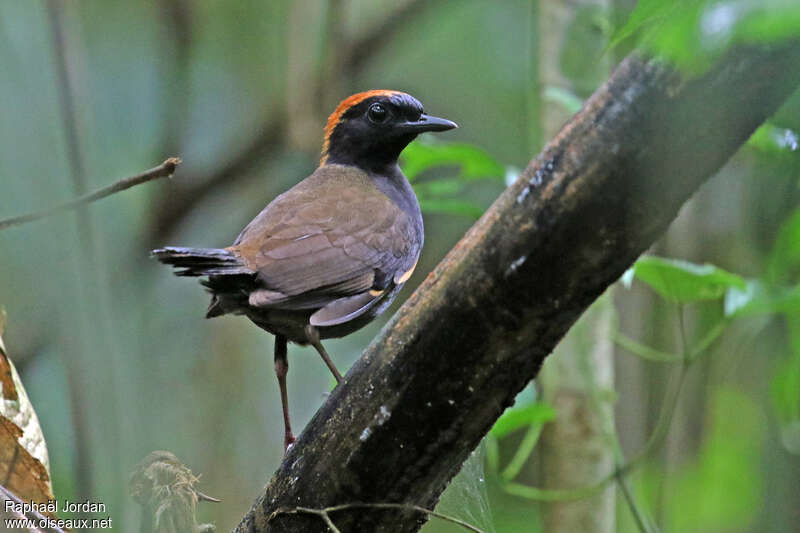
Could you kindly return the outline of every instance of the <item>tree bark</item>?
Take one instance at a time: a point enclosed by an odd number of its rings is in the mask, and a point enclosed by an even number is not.
[[[538,378],[541,394],[545,401],[557,410],[557,418],[544,426],[537,448],[538,461],[541,466],[541,485],[546,489],[562,489],[592,485],[607,476],[614,466],[613,434],[614,430],[614,407],[609,398],[614,386],[614,350],[611,339],[611,327],[615,310],[610,289],[608,294],[594,302],[545,362]],[[603,81],[610,71],[610,54],[602,54],[602,35],[590,13],[607,16],[611,10],[609,0],[544,0],[539,3],[539,61],[543,94],[551,87],[569,88],[574,94],[586,86],[593,87]],[[552,501],[542,505],[543,532],[548,533],[612,533],[615,529],[615,485],[609,484],[602,491],[577,501]],[[583,43],[591,36],[598,40],[596,52],[586,52],[584,62],[594,67],[579,69],[584,75],[578,88],[564,72],[563,66],[570,41],[578,31]],[[569,117],[564,106],[543,104],[540,111],[545,140],[554,137]],[[602,77],[595,75],[599,69]]]
[[[688,81],[660,61],[630,56],[463,238],[402,307],[313,418],[236,531],[324,532],[328,529],[320,516],[283,513],[300,507],[319,508],[354,502],[403,502],[432,508],[449,480],[514,397],[538,371],[544,359],[584,310],[660,236],[692,193],[715,172],[800,83],[800,43],[795,41],[777,47],[740,49],[727,55],[710,72]],[[339,511],[330,517],[342,531],[416,532],[427,517],[420,512],[362,508]]]

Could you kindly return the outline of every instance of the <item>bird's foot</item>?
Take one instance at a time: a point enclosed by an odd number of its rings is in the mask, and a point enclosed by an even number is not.
[[[285,452],[289,453],[288,452],[293,446],[296,441],[296,439],[291,432],[287,432],[285,436],[284,441]]]
[[[321,343],[318,330],[310,324],[306,326],[305,331],[308,341],[317,351],[333,375],[337,383],[337,385],[341,383],[343,379],[341,374],[335,366],[329,355]]]

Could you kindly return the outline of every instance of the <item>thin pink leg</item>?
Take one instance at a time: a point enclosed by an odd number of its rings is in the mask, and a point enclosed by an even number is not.
[[[282,406],[285,430],[284,445],[287,450],[296,440],[292,432],[291,427],[288,405],[288,398],[286,382],[286,376],[288,372],[287,345],[287,341],[286,337],[280,336],[275,336],[275,371],[279,384]]]

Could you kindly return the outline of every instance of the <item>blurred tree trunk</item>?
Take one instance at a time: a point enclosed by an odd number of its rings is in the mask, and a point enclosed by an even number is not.
[[[614,309],[611,294],[606,294],[593,304],[546,361],[540,375],[543,396],[558,412],[557,419],[546,425],[542,433],[540,452],[544,488],[559,489],[590,486],[607,476],[614,468],[614,456],[611,438],[613,430],[614,415],[611,391],[614,379],[614,350],[611,337]],[[615,488],[610,483],[604,490],[593,496],[574,501],[548,503],[544,508],[543,520],[546,532],[613,532],[615,525]]]
[[[546,425],[542,433],[539,453],[544,488],[558,489],[591,486],[614,469],[614,455],[609,437],[613,434],[614,414],[610,393],[614,384],[614,351],[610,335],[614,312],[611,296],[607,294],[596,301],[545,362],[539,377],[543,397],[558,413],[556,420]],[[576,32],[587,36],[593,32],[594,16],[603,16],[609,12],[609,0],[545,0],[540,3],[539,26],[540,45],[539,50],[540,79],[543,98],[548,88],[567,89],[574,93],[580,91],[562,71],[562,63],[572,61],[566,43],[577,41],[583,45],[591,39],[570,39]],[[544,530],[549,533],[569,533],[577,531],[592,533],[611,533],[615,526],[615,489],[610,483],[606,489],[591,497],[576,501],[547,503],[543,508]],[[552,139],[571,115],[565,106],[544,102],[541,108],[542,130],[546,139]],[[606,54],[598,63],[603,71],[610,71],[610,62]],[[588,58],[596,51],[585,51]]]
[[[288,61],[292,68],[287,70],[287,116],[292,118],[287,123],[287,134],[290,146],[297,149],[312,152],[319,148],[319,139],[321,135],[320,120],[321,112],[319,99],[315,88],[319,85],[326,42],[325,35],[327,9],[325,4],[314,0],[300,0],[291,3],[289,18],[290,29],[287,33],[288,43]],[[302,28],[308,26],[320,29],[317,40],[309,39]]]

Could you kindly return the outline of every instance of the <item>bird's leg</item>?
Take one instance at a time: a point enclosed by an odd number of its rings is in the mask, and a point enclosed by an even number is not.
[[[337,382],[337,384],[341,383],[342,377],[340,373],[334,364],[329,355],[321,343],[317,328],[309,324],[306,326],[305,330],[308,341],[317,351],[333,375]]]
[[[286,376],[288,372],[287,345],[287,340],[285,336],[275,335],[275,342],[274,355],[275,371],[279,385],[280,390],[285,431],[284,444],[287,450],[295,441],[291,428],[288,405],[288,399],[286,381]]]

